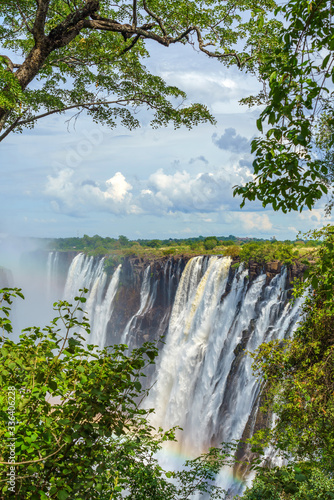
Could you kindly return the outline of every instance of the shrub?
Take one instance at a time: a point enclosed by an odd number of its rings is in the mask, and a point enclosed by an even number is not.
[[[211,250],[215,248],[218,244],[218,240],[215,236],[211,236],[205,238],[203,243],[206,250]]]

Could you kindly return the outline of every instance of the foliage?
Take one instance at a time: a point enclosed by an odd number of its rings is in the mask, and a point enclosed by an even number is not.
[[[298,285],[295,290],[296,298],[306,294],[302,308],[302,318],[292,339],[282,342],[274,341],[261,345],[255,356],[255,369],[266,380],[267,398],[264,408],[273,410],[278,417],[272,430],[258,433],[257,439],[272,443],[276,449],[284,451],[290,458],[295,457],[318,464],[321,470],[333,472],[334,468],[334,280],[333,272],[334,252],[334,226],[328,226],[312,233],[313,237],[323,238],[316,261],[308,271],[306,280]]]
[[[115,269],[121,262],[121,260],[120,256],[116,255],[107,256],[104,262],[104,269],[107,274],[108,275],[112,275]]]
[[[153,240],[142,239],[134,240],[129,240],[126,236],[120,235],[118,239],[109,237],[102,237],[98,235],[90,236],[85,234],[82,238],[76,237],[51,239],[47,243],[47,248],[52,251],[70,251],[74,250],[88,253],[92,252],[99,247],[103,247],[107,250],[106,254],[121,250],[125,247],[130,247],[134,249],[136,254],[140,251],[139,246],[145,249],[153,248],[180,247],[186,247],[191,250],[205,251],[204,244],[204,240],[213,238],[219,247],[224,247],[234,245],[239,245],[245,243],[231,234],[227,237],[221,236],[212,236],[205,238],[202,236],[190,238]],[[265,242],[266,240],[255,238],[248,238],[246,242]],[[287,244],[294,242],[286,242]]]
[[[254,169],[255,179],[243,186],[237,186],[233,192],[243,197],[242,207],[246,200],[260,200],[264,206],[271,204],[274,210],[301,210],[305,207],[310,209],[327,191],[333,180],[333,120],[334,114],[332,84],[334,77],[332,33],[333,13],[330,2],[323,0],[312,2],[305,0],[290,0],[276,9],[275,15],[283,15],[284,22],[278,34],[276,50],[268,52],[264,50],[260,55],[259,77],[269,86],[269,94],[263,92],[254,102],[261,102],[266,105],[257,122],[258,128],[264,135],[253,140],[252,150],[255,154]],[[248,103],[252,105],[252,99],[248,99]]]
[[[235,258],[240,256],[241,248],[239,245],[228,245],[225,249],[223,253],[224,256],[230,256],[231,258]]]
[[[210,236],[205,238],[203,244],[205,249],[207,250],[211,250],[215,248],[218,244],[218,240],[217,237],[213,236]]]
[[[102,246],[100,246],[89,252],[90,257],[91,256],[100,257],[106,255],[108,252],[106,248]]]
[[[223,491],[213,483],[216,473],[224,463],[229,461],[230,449],[226,447],[211,450],[196,459],[188,461],[181,472],[163,471],[154,456],[165,440],[174,440],[174,429],[165,432],[151,428],[148,418],[152,411],[140,408],[139,403],[146,394],[140,382],[147,366],[153,363],[157,353],[155,345],[148,343],[126,355],[127,345],[118,345],[100,351],[91,345],[86,345],[83,335],[89,334],[89,324],[82,307],[85,302],[83,289],[74,306],[65,301],[53,304],[58,316],[44,329],[34,327],[25,329],[18,343],[12,342],[8,335],[13,331],[9,316],[13,297],[23,297],[20,289],[0,289],[0,326],[2,333],[0,344],[0,499],[15,495],[27,499],[101,498],[105,500],[127,498],[134,500],[185,500],[193,493],[207,491],[214,498],[222,498]],[[10,447],[14,440],[15,450],[11,454]],[[15,480],[10,483],[8,470]]]
[[[298,258],[298,251],[294,249],[291,245],[276,241],[271,243],[269,242],[261,242],[247,243],[243,245],[240,249],[239,254],[241,260],[247,262],[251,260],[259,263],[263,263],[275,260],[279,260],[285,264],[291,264],[294,259]]]
[[[295,463],[286,466],[260,470],[257,475],[252,486],[246,489],[242,497],[243,500],[329,500],[334,499],[334,478],[323,472],[314,464],[306,462]]]
[[[176,251],[176,249],[174,248],[170,248],[172,247],[165,249],[163,251],[163,255],[173,255]]]
[[[19,2],[9,0],[2,2],[0,40],[3,49],[0,58],[0,133],[0,142],[13,130],[20,132],[26,126],[33,127],[37,119],[55,113],[63,113],[67,110],[75,110],[75,119],[83,110],[96,122],[113,128],[120,122],[130,129],[140,125],[136,114],[138,107],[151,110],[153,114],[151,125],[155,127],[171,123],[176,127],[183,125],[190,127],[204,121],[215,122],[206,106],[196,103],[184,107],[185,93],[177,88],[166,84],[160,77],[150,74],[143,64],[152,43],[157,43],[165,47],[175,44],[195,46],[198,50],[227,64],[236,64],[240,67],[251,67],[254,54],[259,52],[264,24],[269,33],[274,22],[265,20],[266,13],[275,7],[273,0],[263,0],[260,5],[249,0],[240,0],[237,5],[231,0],[223,2],[184,0],[167,4],[162,0],[116,0],[112,3],[106,0],[26,0]],[[244,52],[237,51],[239,41],[244,41]]]
[[[162,246],[162,242],[161,241],[157,239],[154,239],[149,241],[145,244],[149,247],[152,248],[160,248]]]
[[[126,244],[121,246],[119,239],[107,237],[103,238],[97,235],[90,237],[86,235],[82,238],[62,238],[51,240],[48,244],[48,248],[52,250],[70,251],[74,249],[90,255],[105,256],[105,269],[110,275],[126,256],[149,259],[158,259],[170,255],[184,255],[191,256],[208,254],[230,256],[235,259],[241,254],[244,261],[252,260],[262,263],[272,260],[279,260],[285,264],[291,264],[296,258],[306,256],[314,251],[318,244],[318,240],[299,240],[294,242],[289,240],[282,242],[275,240],[262,240],[255,238],[243,240],[230,235],[228,237],[216,236],[181,239],[151,240],[129,240],[125,237]],[[205,245],[212,248],[206,249]]]
[[[121,247],[126,247],[130,246],[129,243],[130,243],[128,238],[126,236],[122,235],[120,235],[118,239],[118,241]]]

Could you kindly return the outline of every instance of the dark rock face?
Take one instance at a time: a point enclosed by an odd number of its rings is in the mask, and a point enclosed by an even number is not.
[[[107,336],[107,346],[119,341],[126,328],[130,328],[131,334],[131,346],[136,347],[147,341],[157,340],[166,330],[180,277],[189,258],[184,256],[168,257],[157,260],[150,260],[142,258],[125,258],[122,265],[119,288],[115,300],[115,306],[109,322]],[[149,272],[147,287],[147,297],[145,296],[143,288],[145,272]],[[131,319],[131,325],[128,324]]]
[[[272,279],[281,272],[283,267],[283,263],[277,260],[261,264],[254,261],[249,261],[249,278],[250,282],[251,282],[262,273],[265,273],[267,277],[266,284],[269,284]],[[293,280],[297,278],[301,279],[307,266],[297,261],[287,267],[288,279],[287,278],[288,288],[292,287]]]

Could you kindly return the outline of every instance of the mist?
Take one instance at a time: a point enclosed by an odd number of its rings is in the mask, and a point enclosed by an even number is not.
[[[12,311],[10,317],[13,327],[13,332],[10,336],[11,339],[17,342],[21,333],[22,329],[33,326],[37,326],[42,328],[50,322],[56,314],[53,308],[53,303],[62,298],[62,285],[55,280],[53,280],[52,288],[48,281],[47,264],[48,254],[46,250],[47,240],[35,238],[23,238],[13,237],[6,235],[0,235],[0,268],[2,268],[0,275],[0,288],[5,287],[15,287],[21,289],[25,299],[15,298],[11,307]]]

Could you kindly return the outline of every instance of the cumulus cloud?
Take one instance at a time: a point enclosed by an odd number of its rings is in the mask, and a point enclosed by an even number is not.
[[[273,225],[268,215],[266,214],[261,214],[257,212],[248,212],[244,211],[239,213],[231,213],[226,215],[225,219],[227,223],[233,223],[241,225],[242,229],[246,231],[247,234],[266,233],[272,229]]]
[[[138,214],[147,214],[159,216],[181,213],[187,214],[191,213],[206,214],[224,210],[237,209],[240,201],[233,198],[232,186],[236,184],[242,184],[250,175],[249,169],[238,164],[231,168],[220,169],[214,172],[204,172],[196,173],[180,170],[172,174],[165,173],[163,169],[159,169],[144,180],[132,180],[131,184],[120,171],[101,184],[91,179],[80,180],[73,169],[66,168],[58,171],[55,175],[48,177],[44,194],[49,200],[54,211],[74,216],[84,216],[91,211],[100,211],[123,215]]]
[[[302,211],[304,212],[298,214],[298,218],[303,221],[307,221],[311,226],[312,227],[320,227],[325,224],[329,222],[332,218],[333,217],[328,218],[326,217],[323,206],[322,208],[315,208],[309,211]]]
[[[123,175],[119,172],[105,182],[102,187],[92,180],[79,181],[76,177],[73,169],[67,168],[59,171],[56,176],[48,176],[47,183],[45,190],[45,195],[51,199],[51,206],[55,211],[75,216],[80,216],[91,210],[104,211],[116,214],[126,214],[137,213],[138,209],[132,202],[132,185],[128,183]]]
[[[197,70],[195,71],[186,71],[184,67],[179,70],[173,70],[163,71],[161,74],[162,78],[166,81],[174,84],[186,91],[189,96],[206,96],[210,100],[214,99],[223,102],[227,101],[234,97],[239,97],[240,89],[238,84],[235,79],[227,78],[224,72],[215,73],[206,71],[202,73]]]
[[[212,135],[212,139],[214,143],[218,148],[229,151],[235,153],[250,153],[250,141],[245,137],[238,135],[234,128],[227,128],[219,138],[216,133]]]
[[[174,212],[181,212],[185,213],[196,212],[209,212],[222,209],[228,202],[228,200],[231,196],[231,186],[228,180],[221,173],[201,173],[193,175],[186,171],[179,171],[174,174],[166,174],[160,169],[149,177],[148,182],[149,192],[141,192],[140,202],[142,207],[147,210],[149,206],[154,206],[157,212],[163,213]]]

